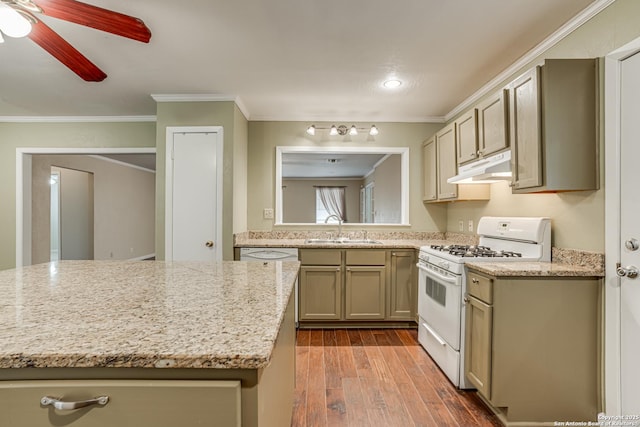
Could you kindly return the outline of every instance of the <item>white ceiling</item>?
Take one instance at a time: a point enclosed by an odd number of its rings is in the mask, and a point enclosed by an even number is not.
[[[211,95],[220,99],[237,99],[250,120],[430,121],[440,119],[595,0],[311,0],[135,0],[85,0],[89,3],[142,18],[153,33],[148,45],[55,19],[42,19],[109,75],[102,83],[86,83],[28,39],[6,39],[0,46],[0,116],[135,116],[156,114],[156,104],[150,94],[178,94]],[[393,75],[406,82],[394,92],[381,87],[382,82]]]
[[[387,155],[383,154],[367,154],[359,153],[355,154],[345,153],[286,153],[282,155],[282,178],[328,178],[332,179],[336,178],[355,178],[362,179],[374,170],[372,169]]]

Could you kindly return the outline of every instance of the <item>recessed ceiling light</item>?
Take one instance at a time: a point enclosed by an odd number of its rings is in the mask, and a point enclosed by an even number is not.
[[[391,79],[384,82],[383,85],[386,88],[391,89],[400,87],[402,84],[403,83],[399,80],[395,79]]]

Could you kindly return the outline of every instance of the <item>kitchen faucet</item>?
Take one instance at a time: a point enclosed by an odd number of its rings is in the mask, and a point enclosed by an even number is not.
[[[343,221],[342,220],[339,216],[335,214],[332,214],[325,218],[325,224],[328,223],[329,219],[331,218],[335,218],[338,222],[338,234],[337,239],[343,238],[342,237],[342,225]]]

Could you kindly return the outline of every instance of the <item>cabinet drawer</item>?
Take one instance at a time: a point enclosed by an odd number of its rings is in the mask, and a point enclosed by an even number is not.
[[[337,249],[305,249],[300,251],[300,260],[302,265],[341,265],[341,250]]]
[[[492,304],[493,290],[493,280],[489,278],[475,273],[469,270],[467,278],[467,293],[489,304]]]
[[[363,249],[361,250],[346,250],[346,265],[360,265],[364,266],[369,265],[384,266],[386,262],[386,250],[371,250]]]
[[[36,381],[0,381],[0,409],[2,413],[3,425],[40,427],[49,426],[90,427],[163,427],[207,425],[241,426],[241,392],[240,381],[125,380],[40,380]],[[109,396],[108,402],[105,406],[96,405],[79,409],[61,410],[40,403],[43,396],[55,397],[67,402],[91,399],[100,396]]]

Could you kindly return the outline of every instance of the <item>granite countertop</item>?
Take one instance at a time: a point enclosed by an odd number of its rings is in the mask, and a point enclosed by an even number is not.
[[[360,248],[383,249],[398,249],[403,248],[414,249],[418,249],[422,246],[433,244],[444,244],[445,240],[430,240],[430,241],[406,239],[370,239],[375,240],[380,243],[357,243],[347,240],[340,243],[307,243],[305,239],[248,239],[235,242],[235,247],[271,247],[316,248]]]
[[[472,261],[465,264],[468,268],[483,273],[498,277],[604,277],[604,273],[600,268],[583,266],[574,264],[564,264],[553,262],[474,262]]]
[[[232,368],[255,369],[268,365],[299,268],[299,262],[222,262],[218,263],[141,261],[63,261],[0,271],[0,368],[51,367]]]

